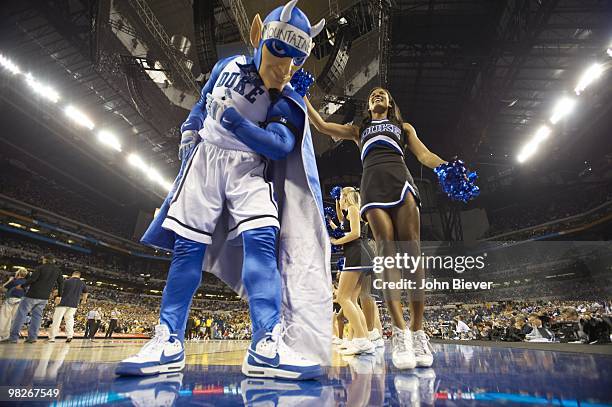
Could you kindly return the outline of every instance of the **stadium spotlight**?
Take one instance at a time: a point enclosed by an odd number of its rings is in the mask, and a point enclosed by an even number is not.
[[[533,138],[523,148],[519,154],[517,158],[519,163],[523,163],[535,153],[537,149],[541,142],[548,138],[551,132],[550,128],[546,126],[541,126],[536,133]]]
[[[155,182],[161,186],[167,191],[171,190],[172,184],[164,179],[158,171],[153,168],[149,168],[145,171],[147,171],[147,175],[150,180]]]
[[[530,157],[534,154],[537,149],[537,143],[534,143],[533,140],[531,141],[525,145],[519,154],[517,159],[519,163],[523,163]]]
[[[161,180],[159,183],[164,189],[165,190],[169,192],[171,190],[173,183],[165,180]]]
[[[576,104],[575,99],[564,97],[558,101],[554,107],[552,116],[550,118],[550,123],[555,124],[572,112]]]
[[[603,72],[603,67],[601,64],[595,63],[588,68],[583,74],[580,78],[574,90],[576,95],[580,95],[580,93],[584,91],[590,84],[600,77]]]
[[[551,131],[551,129],[547,126],[541,126],[536,133],[534,139],[537,144],[538,144],[545,140],[550,135]]]
[[[122,150],[121,144],[116,136],[108,131],[103,130],[99,132],[97,137],[99,142],[119,152],[123,151]]]
[[[133,153],[128,156],[128,162],[132,165],[140,169],[144,170],[148,169],[141,157],[136,154]]]
[[[159,172],[153,168],[149,168],[147,172],[147,174],[148,178],[152,181],[156,181],[158,182],[162,180],[162,178]]]
[[[46,85],[42,84],[32,77],[31,73],[26,74],[26,75],[26,82],[36,93],[54,103],[56,103],[59,99],[59,94],[52,88]]]
[[[14,75],[19,74],[22,72],[21,71],[17,65],[8,58],[1,54],[0,55],[0,65],[4,68],[11,72]]]
[[[81,126],[85,127],[92,131],[95,126],[94,123],[82,112],[73,106],[71,105],[67,105],[64,110],[66,115],[70,118],[77,124]]]

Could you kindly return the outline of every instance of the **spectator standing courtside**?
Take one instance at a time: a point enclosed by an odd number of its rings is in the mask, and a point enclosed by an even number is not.
[[[85,332],[84,339],[90,339],[90,341],[93,341],[99,326],[99,322],[101,319],[99,308],[94,308],[88,312],[87,317],[87,322]]]
[[[63,318],[65,322],[67,339],[68,343],[72,341],[74,333],[74,316],[80,301],[85,305],[88,295],[85,283],[80,279],[81,275],[80,271],[74,271],[71,277],[63,282],[63,295],[56,297],[56,307],[54,311],[53,320],[49,334],[49,342],[55,342],[55,338],[59,330]]]
[[[111,311],[110,318],[110,320],[108,328],[106,332],[105,338],[111,338],[118,325],[118,319],[120,315],[119,311],[115,308]]]
[[[9,280],[2,287],[7,290],[5,296],[5,300],[0,310],[0,340],[8,338],[12,322],[14,318],[20,303],[25,293],[24,285],[28,274],[27,269],[20,267],[16,272],[15,276],[9,278]]]
[[[59,268],[54,264],[55,260],[53,255],[47,254],[42,257],[42,264],[35,269],[26,280],[25,285],[28,289],[26,294],[20,302],[15,318],[12,324],[9,338],[3,342],[17,343],[21,328],[26,319],[28,313],[31,313],[31,319],[28,330],[28,337],[25,343],[32,343],[36,342],[42,319],[42,314],[53,289],[57,284],[58,294],[61,298],[63,287],[63,277]]]

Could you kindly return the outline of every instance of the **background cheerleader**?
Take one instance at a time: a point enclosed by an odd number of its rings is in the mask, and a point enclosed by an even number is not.
[[[342,245],[345,258],[344,268],[340,275],[337,296],[337,300],[350,324],[353,334],[352,339],[341,353],[347,355],[374,352],[375,346],[370,340],[365,317],[357,301],[361,292],[361,283],[364,273],[371,270],[373,254],[368,245],[362,240],[363,224],[359,214],[360,206],[360,194],[354,187],[346,187],[341,190],[340,198],[336,200],[337,216],[342,224],[345,235],[340,238],[330,238],[333,245]],[[333,228],[337,226],[330,222]]]

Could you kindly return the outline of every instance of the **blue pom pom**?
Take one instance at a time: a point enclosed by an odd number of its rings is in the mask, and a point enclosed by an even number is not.
[[[296,92],[302,96],[309,96],[309,90],[310,86],[314,83],[315,79],[313,75],[306,71],[302,67],[297,71],[296,71],[290,81],[291,84]]]
[[[334,200],[339,200],[341,195],[342,188],[339,186],[334,186],[331,190],[330,194],[332,198],[336,199]]]
[[[342,257],[337,261],[336,266],[337,264],[337,269],[341,271],[344,269],[345,263],[345,257]]]
[[[331,248],[331,253],[339,253],[342,249],[342,247],[337,245],[333,245],[332,243]]]
[[[331,207],[325,207],[324,209],[324,213],[327,218],[332,218],[332,219],[336,217],[336,214],[335,209],[334,209]]]
[[[478,186],[474,185],[477,178],[477,172],[468,172],[463,161],[459,160],[455,160],[440,165],[434,169],[434,173],[436,174],[444,192],[450,199],[466,203],[470,200],[478,196],[480,192]]]

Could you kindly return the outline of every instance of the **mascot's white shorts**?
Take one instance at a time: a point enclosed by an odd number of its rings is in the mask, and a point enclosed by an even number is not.
[[[225,206],[229,214],[228,240],[232,240],[244,231],[267,226],[279,227],[278,208],[275,198],[272,182],[267,179],[268,162],[258,153],[226,149],[203,141],[196,146],[187,166],[186,172],[172,200],[168,214],[161,227],[173,231],[182,237],[206,244],[211,244],[216,224]]]

